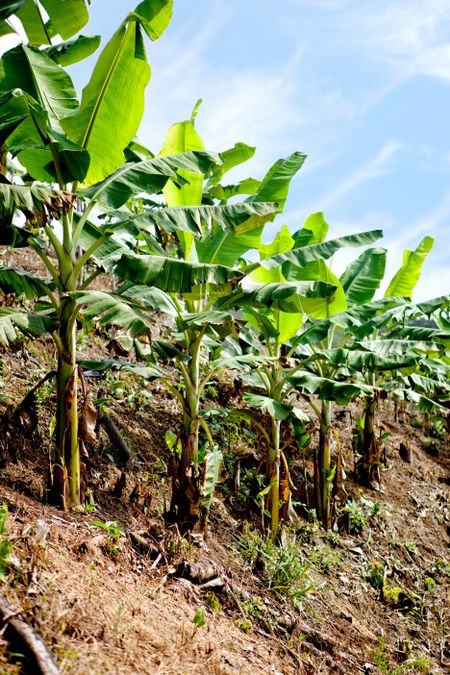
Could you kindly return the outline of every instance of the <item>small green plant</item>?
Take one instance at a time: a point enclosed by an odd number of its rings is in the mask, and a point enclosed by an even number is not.
[[[426,589],[427,592],[431,592],[435,589],[436,585],[436,581],[431,577],[427,576],[426,578],[425,576],[424,582]]]
[[[263,540],[258,533],[252,533],[243,542],[244,554],[250,561],[253,567],[262,569],[262,577],[268,589],[273,591],[278,597],[291,600],[296,607],[300,607],[303,600],[313,586],[312,582],[308,574],[310,563],[304,560],[301,551],[301,542],[294,537],[286,536],[282,544],[274,543],[271,539]]]
[[[103,548],[105,554],[113,558],[116,558],[120,550],[120,545],[125,537],[125,533],[120,523],[116,521],[108,521],[104,522],[99,520],[92,520],[91,524],[104,530],[108,534],[108,539]]]
[[[6,522],[8,515],[8,508],[5,501],[0,509],[0,580],[4,579],[6,575],[7,570],[10,564],[9,556],[12,551],[13,547],[10,541],[2,536],[5,530]]]
[[[373,563],[369,563],[367,570],[366,578],[370,585],[374,588],[378,590],[382,589],[384,585],[384,565],[380,562],[377,561]]]
[[[436,568],[439,573],[445,576],[449,576],[450,578],[450,562],[446,560],[441,559],[441,558],[436,560]]]
[[[325,573],[329,572],[331,569],[339,566],[341,562],[340,556],[335,553],[331,553],[331,549],[328,545],[325,549],[317,549],[311,552],[308,557],[311,564],[316,567],[321,571]]]
[[[205,607],[199,607],[196,611],[193,618],[193,622],[197,629],[203,627],[206,623]]]
[[[402,675],[408,673],[422,673],[425,675],[431,675],[432,671],[432,663],[427,659],[422,656],[420,656],[406,660],[405,662],[398,666],[391,668],[386,652],[385,645],[385,636],[381,634],[379,641],[378,647],[374,655],[374,661],[381,675]]]
[[[217,595],[213,592],[212,592],[206,596],[205,601],[205,605],[211,609],[215,614],[220,615],[221,613],[221,606],[220,601]]]
[[[354,501],[350,500],[345,505],[342,509],[344,513],[348,514],[348,530],[349,534],[356,534],[361,532],[368,526],[367,519],[361,507]]]
[[[411,542],[404,542],[403,546],[407,552],[413,556],[417,555],[417,545],[415,542],[409,541]]]
[[[235,624],[238,628],[240,630],[247,635],[251,634],[253,626],[251,621],[247,619],[236,619]]]
[[[405,613],[410,615],[420,622],[423,618],[424,614],[424,603],[418,595],[411,591],[403,589],[397,586],[395,587],[390,587],[385,584],[383,587],[383,597],[386,603]]]

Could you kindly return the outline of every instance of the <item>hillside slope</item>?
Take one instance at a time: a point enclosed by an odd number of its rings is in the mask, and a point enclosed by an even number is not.
[[[175,527],[165,526],[163,514],[170,487],[167,472],[169,457],[164,441],[165,430],[179,425],[175,405],[157,384],[145,388],[130,375],[116,374],[87,383],[94,400],[100,388],[106,392],[110,412],[134,455],[125,470],[117,467],[110,442],[103,429],[89,459],[90,505],[84,513],[62,513],[46,503],[48,439],[55,394],[48,384],[38,393],[38,426],[34,427],[34,409],[12,429],[6,413],[53,364],[52,342],[43,340],[17,346],[1,355],[1,389],[2,448],[9,438],[15,461],[7,457],[0,475],[0,502],[6,502],[9,512],[4,535],[12,544],[9,565],[0,592],[50,647],[63,673],[159,673],[163,674],[356,673],[445,673],[450,663],[448,635],[448,584],[450,569],[446,541],[450,519],[448,496],[448,435],[431,439],[420,417],[407,413],[402,422],[394,423],[388,402],[381,411],[390,434],[387,443],[387,468],[382,475],[383,491],[363,490],[351,481],[353,459],[350,449],[350,415],[341,414],[338,429],[345,448],[348,493],[352,507],[339,518],[339,528],[325,533],[316,523],[299,517],[284,537],[284,547],[268,546],[257,534],[258,515],[244,470],[239,489],[230,477],[222,483],[214,501],[206,541],[196,535],[188,542],[180,538]],[[224,439],[229,467],[241,456],[242,466],[250,467],[244,435]],[[5,641],[0,642],[0,673],[20,673],[21,669]],[[89,338],[83,346],[84,357],[106,352],[100,339]],[[299,502],[305,499],[301,475],[312,471],[309,460],[303,468],[299,457],[297,476]],[[403,440],[412,452],[412,462],[402,461],[397,450]]]

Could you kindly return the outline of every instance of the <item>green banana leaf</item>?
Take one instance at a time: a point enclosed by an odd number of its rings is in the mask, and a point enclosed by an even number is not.
[[[75,291],[70,294],[76,300],[79,305],[88,305],[81,311],[84,318],[89,320],[97,318],[100,324],[104,326],[111,325],[128,330],[132,336],[151,333],[151,321],[149,316],[131,299],[129,300],[123,296],[119,296],[115,294],[101,291]]]
[[[321,243],[290,250],[284,253],[277,254],[258,263],[266,269],[272,269],[278,265],[286,263],[291,263],[298,266],[304,266],[311,262],[321,259],[328,259],[338,250],[345,247],[356,247],[370,244],[383,236],[383,232],[379,230],[372,231],[350,235],[327,241]]]
[[[81,35],[73,40],[57,44],[42,51],[56,63],[64,67],[77,63],[93,54],[97,50],[100,45],[101,40],[101,36],[85,36]]]
[[[429,236],[425,236],[414,251],[405,250],[403,256],[403,262],[402,266],[394,276],[391,281],[385,293],[385,297],[396,296],[412,297],[412,292],[420,277],[423,264],[434,244],[434,239]]]
[[[356,260],[355,260],[347,267],[340,279],[348,303],[360,305],[371,301],[384,276],[386,264],[386,250],[382,248],[366,249]]]
[[[200,101],[195,107],[190,119],[182,122],[173,124],[168,131],[164,139],[162,148],[159,156],[166,156],[195,151],[203,151],[205,148],[203,140],[194,128],[194,123]],[[184,180],[184,184],[178,185],[170,179],[163,188],[163,192],[169,207],[196,206],[202,203],[204,175],[192,170],[182,170],[177,172]],[[192,233],[180,232],[178,238],[183,250],[185,259],[198,262]]]
[[[218,301],[217,306],[222,308],[231,307],[268,307],[288,313],[306,313],[305,307],[310,302],[315,303],[317,307],[326,304],[328,298],[334,294],[335,286],[321,282],[286,282],[266,284],[257,284],[246,280],[245,285],[240,284],[230,296]]]
[[[165,31],[172,17],[173,5],[173,0],[143,0],[129,16],[128,18],[134,18],[139,21],[149,38],[153,41],[157,40]]]
[[[242,275],[237,271],[221,265],[212,265],[196,263],[191,263],[187,261],[159,256],[138,255],[128,255],[124,254],[115,267],[114,272],[119,278],[132,281],[137,284],[144,284],[157,287],[164,291],[175,293],[187,293],[197,286],[205,286],[206,284],[223,285],[237,282]]]
[[[142,28],[149,32],[151,24],[159,21],[161,11],[164,16],[163,24],[171,18],[167,14],[167,2],[157,3],[160,11],[149,22],[146,17],[151,15],[155,6],[150,0],[146,0],[138,6],[135,14],[130,14],[113,36],[101,53],[89,81],[82,94],[81,107],[63,120],[62,124],[69,138],[78,145],[88,150],[91,160],[85,183],[91,185],[103,180],[124,163],[123,151],[136,134],[142,118],[144,107],[144,92],[150,78],[150,67],[146,59]]]
[[[208,181],[207,188],[205,188],[209,191],[211,187],[218,184],[222,179],[225,174],[233,168],[247,161],[252,158],[257,148],[253,147],[241,142],[237,142],[234,147],[220,153],[222,164],[214,169]]]
[[[247,178],[238,183],[224,186],[220,185],[214,185],[204,193],[204,199],[217,199],[226,202],[232,198],[241,195],[252,195],[260,188],[260,181],[253,178]]]
[[[268,413],[271,418],[278,420],[284,420],[291,414],[293,407],[275,400],[269,397],[257,394],[247,392],[243,394],[243,401],[251,407],[260,410],[264,413]]]
[[[272,203],[260,203],[250,204],[241,202],[236,204],[211,206],[190,206],[163,208],[152,208],[136,216],[120,221],[120,227],[122,231],[126,231],[128,225],[151,233],[156,225],[161,231],[173,233],[180,231],[192,233],[196,235],[206,235],[206,241],[214,239],[213,229],[223,232],[231,231],[236,235],[244,235],[255,230],[274,217],[278,210],[277,205]],[[203,260],[199,262],[216,262],[213,260]]]
[[[0,344],[7,346],[18,340],[21,334],[30,337],[38,337],[50,333],[56,329],[56,317],[20,312],[12,308],[0,307]]]
[[[63,40],[67,40],[81,30],[88,22],[89,16],[86,4],[86,0],[39,0],[50,17],[51,29],[52,36],[59,34]]]
[[[4,20],[8,18],[12,15],[16,13],[25,2],[27,0],[2,0],[0,7],[0,20]]]
[[[211,448],[209,446],[204,459],[204,475],[201,487],[201,507],[203,520],[205,519],[209,513],[216,485],[220,480],[220,476],[223,465],[223,455],[221,451],[216,445]]]
[[[156,158],[135,163],[127,163],[122,166],[104,180],[90,187],[78,191],[81,195],[93,201],[101,201],[113,208],[119,208],[131,197],[141,192],[152,194],[160,192],[169,178],[180,184],[184,184],[185,180],[180,176],[180,172],[185,170],[203,174],[220,161],[218,154],[203,151],[201,152],[188,152],[177,155]]]
[[[217,328],[220,333],[220,328],[227,325],[229,326],[233,323],[234,319],[233,315],[228,312],[223,312],[211,310],[202,312],[183,314],[177,322],[180,330],[184,331],[191,328],[198,330],[209,327]]]
[[[0,267],[0,289],[6,294],[14,294],[17,296],[23,296],[28,299],[34,299],[42,297],[46,295],[46,290],[50,290],[54,289],[54,283],[50,281],[33,274],[17,268]]]
[[[15,13],[20,20],[25,31],[30,44],[38,46],[51,44],[50,36],[46,28],[45,23],[38,5],[32,0],[26,0],[25,2]]]
[[[295,152],[288,157],[277,161],[269,170],[261,182],[258,191],[254,194],[248,197],[246,201],[261,201],[265,202],[269,201],[278,202],[280,211],[282,211],[287,198],[291,180],[302,166],[306,158],[306,154],[299,152]]]
[[[355,397],[371,395],[374,392],[371,386],[361,383],[356,383],[340,382],[313,374],[307,371],[297,371],[295,374],[286,378],[289,383],[295,388],[304,393],[316,395],[320,400],[334,401],[340,404],[346,404],[350,400]]]
[[[117,359],[108,359],[106,360],[79,360],[77,364],[86,370],[99,371],[118,370],[132,373],[137,376],[150,381],[160,378],[163,374],[158,369]]]
[[[178,310],[176,305],[170,296],[158,288],[141,285],[136,285],[132,282],[125,282],[117,291],[116,295],[120,297],[124,295],[126,299],[136,302],[141,307],[154,312],[161,312],[174,317],[178,316]]]

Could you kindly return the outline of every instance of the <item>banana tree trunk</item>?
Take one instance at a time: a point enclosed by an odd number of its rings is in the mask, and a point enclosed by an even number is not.
[[[271,515],[271,537],[274,541],[278,533],[279,523],[279,515],[280,497],[279,493],[280,483],[280,421],[272,418],[271,423],[271,433],[272,443],[269,447],[268,453],[267,474],[267,478],[270,485],[270,489],[268,496],[267,505]]]
[[[181,457],[174,471],[172,478],[172,492],[169,519],[177,523],[182,533],[192,530],[200,519],[201,513],[201,485],[202,477],[199,465],[199,412],[200,404],[199,381],[199,358],[201,341],[203,336],[202,334],[190,343],[189,351],[191,358],[189,369],[180,364],[185,386],[184,417],[183,433],[181,437]]]
[[[80,450],[79,445],[78,430],[77,389],[76,338],[76,306],[72,300],[63,299],[60,308],[60,317],[58,333],[55,337],[58,349],[57,389],[56,432],[55,462],[53,469],[53,494],[55,503],[64,509],[79,505],[81,501]]]
[[[370,485],[374,478],[380,481],[381,448],[375,432],[375,418],[377,407],[377,396],[372,396],[366,399],[364,414],[364,424],[362,454],[362,479],[365,485]]]
[[[322,405],[319,433],[319,445],[317,459],[316,458],[315,486],[316,508],[318,517],[325,529],[329,529],[331,516],[331,507],[330,500],[332,479],[331,472],[331,450],[330,441],[331,419],[331,402],[323,400]]]

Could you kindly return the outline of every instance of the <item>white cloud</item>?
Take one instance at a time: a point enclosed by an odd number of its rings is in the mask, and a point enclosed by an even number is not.
[[[351,29],[353,33],[353,43],[373,57],[389,62],[398,74],[404,79],[420,74],[450,81],[450,47],[449,43],[450,25],[450,3],[446,0],[397,0],[395,1],[378,3],[378,7],[371,3],[369,12],[366,5],[360,4],[354,7],[351,15],[349,14]]]

